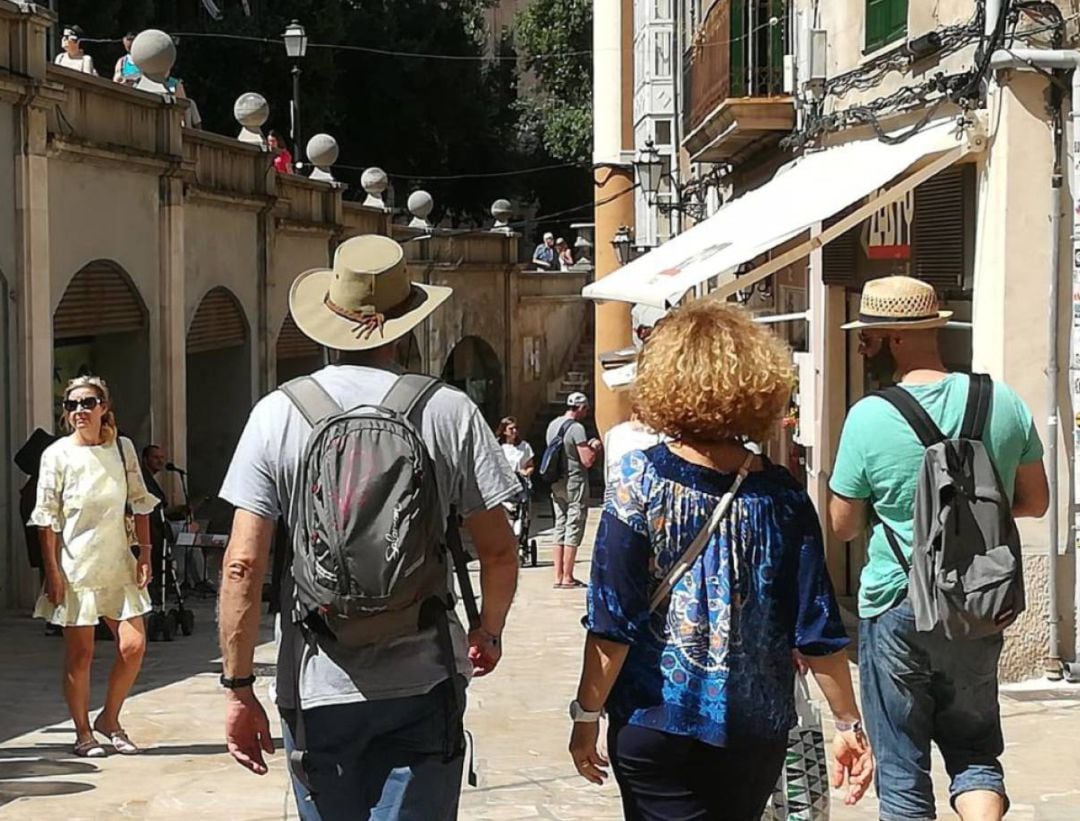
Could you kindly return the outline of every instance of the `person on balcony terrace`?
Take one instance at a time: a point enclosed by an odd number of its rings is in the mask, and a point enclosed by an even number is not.
[[[287,147],[285,142],[277,131],[271,130],[267,138],[267,144],[268,150],[274,155],[273,164],[276,171],[283,174],[294,174],[293,158]]]
[[[555,249],[557,253],[558,269],[564,271],[572,269],[575,263],[572,251],[564,238],[561,237],[556,240]]]
[[[542,271],[550,271],[558,269],[556,252],[554,247],[555,243],[555,236],[550,232],[545,232],[543,236],[543,242],[536,247],[532,260],[532,264],[538,269]]]
[[[54,58],[54,64],[75,71],[97,76],[92,57],[84,52],[81,45],[81,39],[83,35],[82,29],[77,26],[69,26],[64,29],[61,42],[63,50]]]
[[[123,38],[122,42],[126,53],[115,64],[113,81],[119,83],[130,86],[135,86],[143,74],[131,57],[130,51],[136,35],[132,32],[128,32]]]

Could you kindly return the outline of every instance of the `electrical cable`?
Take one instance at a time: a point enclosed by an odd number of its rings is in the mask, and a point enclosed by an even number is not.
[[[566,168],[588,168],[591,164],[582,162],[564,162],[521,169],[493,172],[484,172],[449,174],[439,175],[384,172],[389,177],[398,179],[427,180],[437,181],[442,180],[456,180],[490,178],[498,178],[518,176],[544,171]],[[336,163],[332,166],[336,169],[345,169],[355,171],[365,171],[369,167],[363,167]]]

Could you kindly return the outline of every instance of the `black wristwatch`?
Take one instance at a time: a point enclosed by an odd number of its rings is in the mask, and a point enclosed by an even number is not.
[[[252,675],[242,678],[228,678],[223,673],[220,677],[220,682],[221,686],[227,689],[234,690],[252,686],[256,679],[256,675]]]

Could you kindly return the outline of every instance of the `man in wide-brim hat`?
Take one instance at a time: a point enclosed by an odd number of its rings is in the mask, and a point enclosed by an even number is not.
[[[450,612],[451,654],[444,653],[434,627],[391,640],[351,647],[313,630],[302,630],[283,617],[276,692],[288,751],[295,749],[296,709],[302,708],[305,741],[302,773],[291,770],[301,818],[366,818],[377,805],[382,818],[455,819],[463,765],[463,704],[455,678],[492,671],[501,657],[501,634],[516,584],[517,566],[516,542],[500,505],[517,494],[520,486],[478,408],[464,393],[442,384],[427,394],[416,424],[434,467],[443,522],[453,508],[462,516],[479,558],[482,605],[479,627],[467,634]],[[262,582],[276,521],[283,515],[292,533],[305,525],[297,520],[297,493],[318,493],[318,488],[299,486],[299,468],[312,427],[284,391],[277,390],[255,405],[241,438],[220,495],[237,507],[221,587],[220,612],[228,748],[239,763],[257,773],[266,773],[263,753],[273,751],[268,720],[250,684]],[[398,378],[411,333],[451,296],[451,289],[411,281],[401,245],[386,236],[367,235],[349,239],[337,248],[332,267],[301,273],[290,290],[290,313],[301,332],[330,350],[334,363],[310,376],[341,409],[380,404]],[[283,586],[282,613],[292,612],[292,572]],[[453,655],[457,676],[449,675],[446,655]],[[301,658],[298,695],[295,676]]]
[[[926,449],[895,406],[881,397],[870,396],[857,403],[847,416],[831,480],[830,523],[835,534],[844,541],[857,539],[869,528],[871,508],[875,518],[859,588],[860,642],[859,658],[863,713],[877,759],[877,790],[883,819],[930,819],[937,816],[929,768],[931,740],[938,744],[951,777],[950,798],[962,819],[1000,819],[1008,806],[1000,760],[1003,744],[997,692],[997,663],[1003,645],[1000,633],[982,639],[949,641],[941,630],[917,632],[904,565],[911,565],[915,492]],[[860,333],[860,351],[883,381],[895,381],[920,404],[948,439],[960,435],[972,379],[967,374],[947,372],[939,350],[939,333],[953,314],[940,308],[934,287],[914,278],[895,276],[869,281],[863,290],[858,320],[843,327]],[[1047,510],[1048,494],[1042,446],[1028,407],[1005,383],[994,381],[989,419],[982,439],[1006,491],[1011,494],[1013,517],[1039,517]],[[886,528],[894,534],[895,550],[905,556],[903,565],[890,545]]]

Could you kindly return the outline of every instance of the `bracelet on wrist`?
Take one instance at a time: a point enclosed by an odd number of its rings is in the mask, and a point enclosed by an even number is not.
[[[253,685],[256,679],[254,674],[241,678],[230,678],[223,674],[219,677],[221,686],[227,689],[232,690],[242,689]]]

